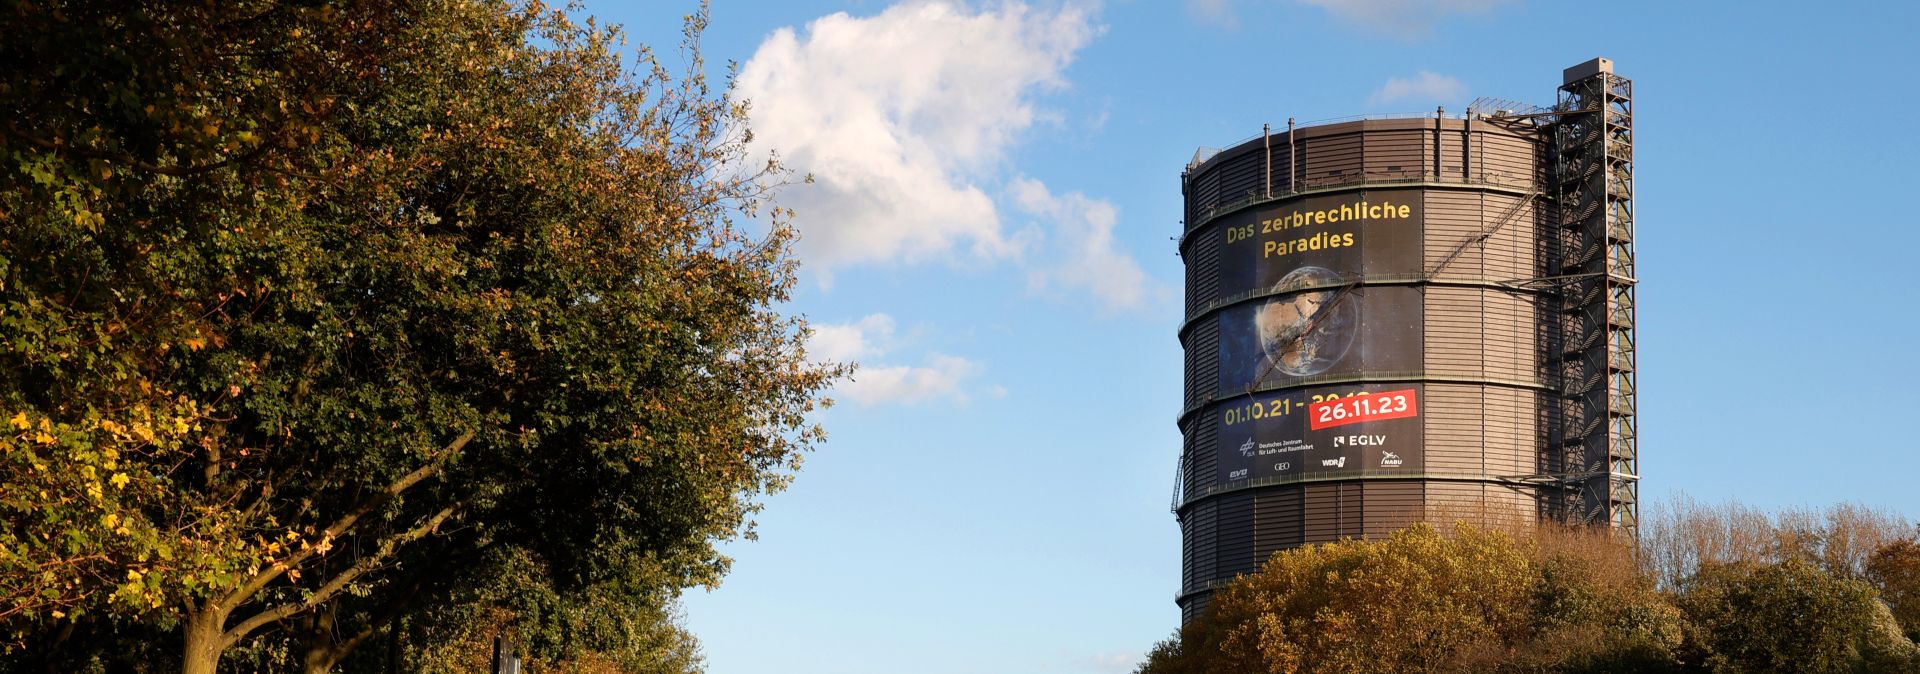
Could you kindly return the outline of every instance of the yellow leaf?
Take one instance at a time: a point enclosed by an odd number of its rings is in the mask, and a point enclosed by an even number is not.
[[[110,478],[110,482],[117,488],[122,488],[131,480],[127,475],[117,473]]]
[[[205,346],[206,342],[205,338],[196,337],[184,339],[182,343],[190,349],[196,351],[201,349]]]
[[[22,430],[28,429],[31,425],[25,412],[19,412],[9,420],[15,429]]]
[[[42,431],[35,434],[35,441],[41,444],[53,444],[57,440],[46,432]]]

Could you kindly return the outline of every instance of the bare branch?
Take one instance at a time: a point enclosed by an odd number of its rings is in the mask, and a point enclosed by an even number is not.
[[[323,538],[338,538],[366,516],[381,507],[401,493],[438,472],[442,468],[445,459],[465,446],[473,437],[473,431],[467,431],[433,455],[425,465],[403,476],[363,502],[322,531]],[[292,555],[285,560],[259,572],[215,605],[222,610],[231,610],[258,592],[289,569],[298,565],[319,552],[320,548],[311,546]]]
[[[223,643],[229,645],[236,643],[258,628],[302,612],[327,601],[343,590],[357,578],[382,566],[399,545],[417,540],[433,532],[446,520],[464,506],[463,502],[448,505],[414,528],[383,541],[376,552],[361,559],[298,602],[287,604],[261,612],[228,630],[222,635]]]

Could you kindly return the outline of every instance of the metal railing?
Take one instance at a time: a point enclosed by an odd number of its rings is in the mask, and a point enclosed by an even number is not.
[[[1313,120],[1294,125],[1294,132],[1309,128],[1361,121],[1398,120],[1409,119],[1438,119],[1465,120],[1479,117],[1471,114],[1438,114],[1434,112],[1422,112],[1418,113],[1390,113],[1354,115]],[[1202,145],[1201,150],[1212,150],[1212,156],[1189,164],[1189,171],[1196,169],[1211,160],[1214,156],[1268,136],[1278,135],[1278,131],[1251,135],[1233,141],[1220,148]]]

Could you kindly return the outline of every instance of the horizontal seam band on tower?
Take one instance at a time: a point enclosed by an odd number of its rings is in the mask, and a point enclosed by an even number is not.
[[[1375,180],[1358,182],[1292,192],[1282,196],[1253,199],[1221,209],[1207,216],[1198,223],[1189,223],[1178,239],[1177,248],[1184,251],[1187,241],[1192,234],[1223,217],[1256,207],[1329,194],[1377,189],[1435,188],[1445,190],[1470,191],[1490,191],[1522,196],[1543,190],[1497,183],[1483,182],[1433,180],[1429,179],[1401,182]]]
[[[1359,280],[1351,285],[1357,289],[1372,286],[1425,286],[1485,289],[1517,294],[1544,295],[1550,292],[1543,288],[1526,288],[1495,280],[1431,279],[1423,276],[1384,275],[1375,278]],[[1196,314],[1184,320],[1176,332],[1177,337],[1182,338],[1199,322],[1233,306],[1268,297],[1337,288],[1348,284],[1326,284],[1314,286],[1303,286],[1280,291],[1269,289],[1259,289],[1217,299]]]
[[[1193,415],[1208,408],[1231,402],[1238,398],[1255,394],[1333,385],[1381,383],[1392,384],[1452,384],[1473,386],[1477,385],[1528,390],[1559,394],[1559,390],[1544,382],[1491,377],[1444,376],[1427,376],[1424,371],[1378,372],[1320,378],[1311,378],[1285,385],[1270,385],[1222,396],[1215,394],[1203,402],[1186,408],[1177,416],[1176,424],[1183,424]]]
[[[1463,474],[1420,472],[1421,473],[1358,475],[1346,473],[1341,476],[1312,477],[1306,476],[1286,478],[1272,477],[1250,480],[1245,484],[1201,490],[1200,494],[1183,500],[1176,509],[1184,516],[1184,511],[1190,506],[1206,501],[1245,491],[1284,486],[1335,482],[1344,483],[1358,483],[1388,481],[1405,482],[1410,481],[1491,484],[1514,488],[1543,489],[1549,485],[1516,482],[1509,480],[1475,474]]]

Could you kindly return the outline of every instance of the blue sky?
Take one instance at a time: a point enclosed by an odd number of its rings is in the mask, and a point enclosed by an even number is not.
[[[792,307],[822,328],[814,351],[864,364],[822,419],[831,434],[787,492],[766,499],[757,539],[727,546],[737,563],[719,591],[690,593],[686,610],[717,674],[1125,672],[1177,623],[1178,528],[1167,510],[1174,483],[1179,386],[1179,172],[1198,146],[1227,146],[1272,122],[1461,108],[1478,95],[1551,103],[1562,68],[1602,54],[1636,82],[1643,496],[1742,501],[1771,508],[1851,500],[1920,515],[1915,468],[1920,297],[1912,286],[1920,235],[1912,178],[1920,166],[1913,86],[1920,16],[1910,3],[1625,2],[1552,3],[1535,0],[1230,0],[1073,2],[715,2],[704,52],[717,68],[737,60],[761,141],[817,180],[779,196],[799,213],[805,281]],[[636,41],[668,46],[690,1],[588,2],[585,11],[625,25]]]

